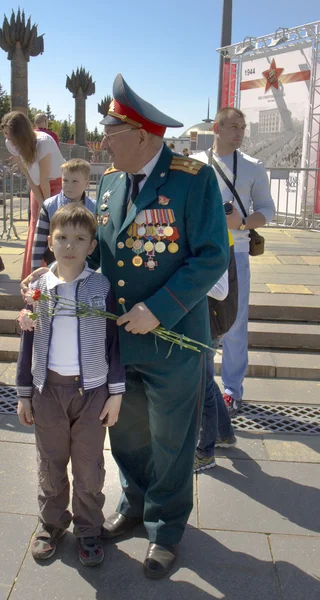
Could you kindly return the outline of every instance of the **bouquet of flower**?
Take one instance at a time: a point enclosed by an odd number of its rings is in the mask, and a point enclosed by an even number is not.
[[[37,303],[46,303],[46,308],[49,315],[53,317],[57,315],[66,316],[89,317],[91,316],[114,320],[118,320],[118,316],[107,311],[92,307],[84,303],[73,301],[58,295],[54,294],[50,296],[42,293],[40,289],[32,289],[30,288],[25,295],[25,302],[29,305],[33,305],[34,311],[26,309],[21,310],[18,320],[21,329],[27,331],[31,331],[35,328],[39,314],[37,311]],[[173,345],[179,345],[180,349],[184,348],[199,352],[201,352],[201,348],[212,350],[212,348],[198,341],[189,338],[181,334],[165,329],[161,325],[149,332],[155,336],[155,341],[157,344],[157,338],[161,338],[171,344],[168,354],[168,357],[172,350]],[[50,308],[49,300],[53,300],[54,308]]]

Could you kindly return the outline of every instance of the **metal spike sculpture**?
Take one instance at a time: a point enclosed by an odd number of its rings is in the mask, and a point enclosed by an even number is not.
[[[28,63],[31,55],[33,57],[43,53],[44,49],[44,44],[43,35],[38,36],[37,29],[37,25],[31,25],[31,16],[26,20],[24,11],[19,8],[16,15],[12,9],[10,23],[5,15],[2,27],[0,30],[0,47],[7,53],[7,57],[11,62],[11,104],[12,110],[17,110],[28,114]]]
[[[112,100],[112,98],[109,94],[102,99],[100,105],[98,102],[98,112],[105,117],[108,115],[109,108]]]
[[[87,97],[95,93],[95,84],[92,80],[92,78],[89,73],[82,67],[77,69],[75,73],[73,70],[71,77],[67,76],[66,87],[72,94],[75,99],[75,143],[84,146],[86,145],[86,101]]]

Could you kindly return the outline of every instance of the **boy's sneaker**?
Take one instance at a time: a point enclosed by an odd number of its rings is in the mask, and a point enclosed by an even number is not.
[[[194,463],[194,473],[211,468],[216,467],[216,463],[214,455],[213,455],[209,457],[199,457],[196,453]]]
[[[236,400],[232,398],[232,397],[225,393],[224,393],[223,397],[224,401],[229,413],[230,418],[231,417],[235,415],[242,410],[242,400]]]
[[[41,530],[34,535],[32,542],[31,549],[33,558],[40,560],[45,560],[51,558],[55,553],[58,541],[63,537],[67,530],[58,528],[48,525],[43,525]]]
[[[218,436],[216,440],[215,446],[218,447],[226,448],[235,446],[237,443],[237,438],[234,436],[236,435],[233,435],[229,437],[228,438],[222,439]]]
[[[104,557],[104,551],[99,537],[86,537],[82,538],[78,538],[78,546],[79,558],[82,564],[86,566],[94,566],[99,564],[103,561]]]

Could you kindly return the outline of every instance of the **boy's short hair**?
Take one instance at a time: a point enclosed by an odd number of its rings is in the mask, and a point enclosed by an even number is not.
[[[74,172],[78,171],[82,173],[86,179],[90,179],[90,172],[91,168],[89,163],[86,161],[82,159],[76,158],[74,158],[66,162],[61,165],[61,171],[67,170],[70,172]]]
[[[79,226],[89,231],[92,240],[96,238],[97,224],[94,216],[83,204],[76,202],[72,202],[58,209],[54,214],[50,222],[50,235],[52,236],[55,229],[69,225],[74,227]]]

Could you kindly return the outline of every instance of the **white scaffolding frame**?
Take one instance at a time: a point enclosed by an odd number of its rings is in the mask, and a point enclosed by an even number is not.
[[[310,212],[309,206],[315,206],[315,197],[320,184],[319,158],[320,146],[320,21],[319,21],[288,29],[280,28],[274,33],[258,37],[246,37],[243,42],[216,49],[223,57],[225,61],[230,63],[230,70],[228,90],[228,104],[240,109],[240,90],[243,61],[265,56],[271,57],[282,50],[293,50],[311,46],[312,51],[310,81],[309,109],[307,139],[307,146],[304,155],[304,163],[301,168],[310,169],[304,180],[303,219],[303,226],[319,227],[319,223],[315,221],[314,211]],[[232,69],[232,65],[236,65],[236,69]]]

